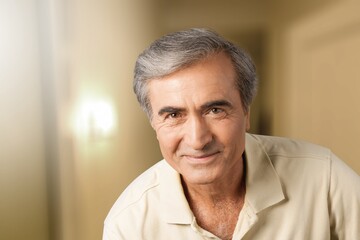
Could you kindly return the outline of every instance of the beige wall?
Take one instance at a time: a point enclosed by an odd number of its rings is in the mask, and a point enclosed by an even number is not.
[[[101,239],[104,218],[114,202],[126,185],[140,173],[161,158],[153,132],[140,108],[132,91],[132,73],[135,59],[137,55],[155,35],[153,8],[152,1],[93,1],[78,0],[66,2],[61,13],[64,22],[59,22],[59,31],[64,33],[64,41],[57,44],[66,51],[66,55],[60,54],[62,58],[61,65],[66,79],[58,79],[58,84],[63,85],[66,93],[64,96],[67,107],[63,113],[64,121],[59,138],[63,141],[62,147],[72,152],[70,156],[64,156],[60,159],[63,171],[60,177],[60,184],[63,190],[61,207],[65,207],[62,212],[63,216],[61,233],[65,239]],[[91,136],[84,132],[78,131],[75,123],[83,106],[98,101],[106,101],[112,110],[115,125],[108,134]],[[73,181],[68,181],[69,176]],[[69,171],[72,175],[68,176]]]
[[[1,111],[0,124],[2,131],[0,138],[0,196],[0,239],[32,239],[36,240],[55,239],[73,240],[82,239],[101,239],[103,221],[110,208],[125,186],[141,172],[161,158],[153,132],[140,109],[132,92],[132,71],[136,56],[156,34],[152,1],[82,1],[42,0],[38,1],[11,0],[0,2],[0,69],[0,101]],[[109,134],[92,137],[78,131],[75,122],[78,117],[77,113],[82,105],[96,101],[106,101],[111,107],[115,124]]]
[[[305,139],[329,145],[326,141],[322,142],[318,137],[346,133],[352,134],[353,146],[344,141],[340,144],[330,143],[344,158],[352,158],[351,165],[358,169],[359,164],[349,147],[355,147],[359,134],[352,126],[359,120],[356,103],[358,80],[355,65],[342,65],[337,74],[348,74],[345,80],[352,79],[341,92],[351,92],[350,99],[343,98],[344,104],[348,103],[346,110],[358,115],[337,114],[336,121],[345,122],[339,130],[328,132],[325,123],[320,132],[315,132],[313,122],[299,121],[308,119],[302,115],[307,106],[302,104],[302,94],[297,89],[307,89],[307,84],[312,84],[311,92],[319,92],[327,82],[314,80],[320,78],[337,82],[335,75],[328,76],[325,68],[311,68],[311,64],[303,65],[311,75],[306,85],[301,85],[302,68],[291,70],[298,62],[287,62],[302,50],[302,42],[295,41],[296,37],[307,33],[306,27],[336,1],[324,0],[290,1],[227,1],[221,4],[216,0],[187,1],[143,0],[66,0],[5,0],[0,3],[0,102],[1,110],[0,125],[2,132],[0,139],[0,195],[6,197],[0,197],[0,239],[96,240],[101,238],[103,220],[114,201],[131,180],[148,167],[161,158],[155,137],[131,90],[133,64],[138,53],[160,34],[189,27],[210,27],[243,46],[252,54],[258,67],[261,84],[259,94],[252,110],[253,132],[268,133]],[[109,133],[104,133],[97,129],[93,115],[81,115],[86,105],[104,101],[111,110],[114,124]],[[298,56],[313,58],[317,67],[332,63],[324,48]],[[351,53],[357,45],[358,35],[353,38],[344,40],[345,56],[351,64],[359,61],[358,56]],[[328,97],[335,104],[333,96],[325,95],[319,98],[305,101],[307,105],[323,109],[328,106]],[[321,115],[308,113],[321,125]],[[76,124],[80,118],[82,126],[89,124],[90,128],[85,130]],[[330,108],[324,115],[334,115],[334,108]],[[24,231],[12,231],[16,228]]]
[[[360,6],[356,1],[338,1],[303,17],[298,18],[289,25],[283,25],[277,40],[281,44],[282,54],[278,59],[283,63],[278,66],[274,79],[276,95],[274,93],[274,134],[303,139],[329,147],[360,174],[360,162],[358,161],[360,154],[358,146],[360,133],[358,123],[360,119],[360,109],[357,104],[360,87],[357,71],[360,54],[359,48],[360,38],[359,32],[360,28],[360,20],[357,10]]]
[[[0,1],[0,8],[0,127],[1,131],[0,138],[0,239],[31,239],[48,240],[48,222],[46,170],[44,147],[43,114],[41,95],[41,72],[40,67],[39,42],[36,1]]]

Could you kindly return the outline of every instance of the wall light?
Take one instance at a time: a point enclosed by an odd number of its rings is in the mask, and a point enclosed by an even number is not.
[[[103,100],[84,100],[79,106],[78,110],[76,112],[76,131],[81,137],[85,137],[91,139],[102,139],[110,136],[114,129],[115,125],[115,118],[114,109],[111,103],[107,101]]]

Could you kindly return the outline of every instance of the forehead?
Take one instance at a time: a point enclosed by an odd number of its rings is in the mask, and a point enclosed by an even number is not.
[[[240,101],[239,94],[235,84],[236,74],[232,62],[228,56],[223,53],[219,53],[198,62],[186,68],[173,73],[165,77],[157,79],[153,79],[149,82],[148,87],[149,98],[151,106],[154,111],[163,105],[179,105],[191,103],[196,104],[201,104],[205,101],[217,100],[230,97],[235,95],[238,101]]]

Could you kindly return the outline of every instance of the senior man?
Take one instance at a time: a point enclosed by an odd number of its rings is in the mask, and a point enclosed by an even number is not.
[[[310,143],[282,138],[249,134],[250,105],[256,93],[257,79],[253,62],[245,52],[214,32],[204,29],[192,29],[169,34],[158,39],[138,57],[135,68],[134,89],[140,104],[146,113],[155,132],[164,158],[137,178],[121,195],[112,208],[105,221],[103,240],[136,239],[182,239],[186,240],[207,239],[341,239],[355,240],[360,238],[360,177],[347,166],[328,149]]]

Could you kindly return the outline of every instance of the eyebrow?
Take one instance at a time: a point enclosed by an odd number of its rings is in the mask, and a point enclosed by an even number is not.
[[[210,108],[215,107],[225,106],[226,107],[232,107],[232,104],[229,102],[225,100],[216,100],[205,103],[199,108],[203,111]],[[165,106],[158,111],[158,115],[161,116],[167,113],[180,112],[182,112],[186,110],[183,108],[169,106]]]
[[[232,104],[229,102],[225,100],[213,100],[215,101],[211,101],[206,103],[201,106],[201,109],[204,110],[214,107],[218,107],[223,106],[228,107],[232,107]]]

